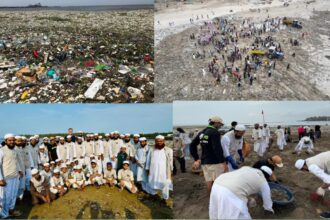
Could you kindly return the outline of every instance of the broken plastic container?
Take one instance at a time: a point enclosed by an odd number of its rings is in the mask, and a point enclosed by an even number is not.
[[[101,89],[104,82],[105,81],[97,78],[96,78],[91,85],[84,94],[85,97],[91,99],[92,99],[96,96],[97,92]]]

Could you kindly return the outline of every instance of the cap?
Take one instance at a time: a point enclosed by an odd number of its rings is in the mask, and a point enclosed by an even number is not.
[[[50,164],[48,163],[44,163],[43,166],[50,166]]]
[[[260,169],[265,172],[270,176],[272,175],[272,171],[271,168],[270,168],[267,166],[262,166]]]
[[[159,139],[164,140],[166,138],[164,136],[160,135],[159,135],[155,137],[155,139]]]
[[[31,170],[31,174],[34,175],[38,173],[39,173],[38,169],[35,169],[35,168]]]
[[[81,165],[77,165],[76,164],[75,169],[81,170],[79,169],[82,169]]]
[[[60,159],[56,159],[55,162],[60,162],[61,160]]]
[[[45,146],[44,145],[40,145],[39,148],[40,149],[45,149]]]
[[[295,164],[295,167],[299,170],[301,170],[303,167],[305,163],[305,160],[302,159],[298,159]]]
[[[277,155],[275,155],[271,157],[271,159],[275,164],[276,166],[281,168],[282,166],[283,168],[283,165],[281,157]]]
[[[129,166],[129,161],[125,160],[127,161],[123,161],[123,164],[128,164]]]
[[[144,141],[148,140],[144,137],[142,137],[138,139],[140,140],[138,141]]]
[[[106,166],[107,164],[107,166],[111,165],[112,167],[112,163],[111,162],[107,162]]]
[[[133,137],[140,137],[140,135],[138,134],[134,134]]]
[[[50,164],[55,164],[55,162],[53,161],[51,161]]]
[[[64,163],[62,164],[61,164],[60,168],[67,168],[67,167]]]
[[[239,125],[236,125],[234,129],[237,131],[245,131],[246,129],[247,128],[243,125],[241,124],[237,124]]]
[[[97,161],[95,160],[91,160],[91,163],[93,163],[97,164]]]
[[[216,116],[212,116],[209,120],[209,122],[214,122],[223,123],[223,121],[220,117]]]
[[[54,173],[60,173],[60,170],[57,168],[55,168],[53,172]]]

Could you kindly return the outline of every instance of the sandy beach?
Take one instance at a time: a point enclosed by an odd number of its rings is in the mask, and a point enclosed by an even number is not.
[[[157,60],[155,80],[155,93],[156,101],[164,102],[182,99],[189,100],[201,100],[205,99],[212,100],[295,100],[329,100],[330,91],[329,87],[330,79],[328,74],[330,49],[329,34],[326,30],[329,28],[330,15],[328,11],[330,7],[330,2],[322,0],[310,1],[306,5],[306,1],[288,1],[289,6],[285,7],[283,1],[270,1],[270,4],[263,1],[209,1],[203,4],[199,3],[186,5],[172,5],[167,9],[162,8],[155,13],[155,37],[156,51],[155,56]],[[229,18],[239,27],[243,19],[249,19],[254,22],[260,22],[268,18],[277,18],[290,17],[302,21],[303,29],[286,28],[276,33],[268,33],[282,43],[285,59],[277,63],[277,67],[270,80],[264,72],[260,74],[253,86],[249,86],[247,82],[243,81],[241,89],[237,89],[236,83],[231,83],[215,85],[215,78],[206,69],[211,56],[207,56],[206,59],[193,59],[191,54],[204,48],[196,48],[195,41],[188,40],[191,33],[197,33],[203,23],[222,16]],[[289,38],[297,38],[300,42],[299,47],[290,47]],[[303,31],[307,36],[303,39],[299,38]],[[241,44],[248,45],[248,41],[240,40]],[[292,66],[290,70],[286,69],[288,63]],[[194,23],[190,22],[189,18],[195,18]],[[211,47],[204,47],[207,52]],[[195,16],[200,16],[197,22]],[[295,57],[290,56],[295,52]]]

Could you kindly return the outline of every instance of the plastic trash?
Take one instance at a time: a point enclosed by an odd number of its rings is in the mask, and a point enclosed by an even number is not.
[[[29,94],[28,91],[24,91],[21,96],[21,100],[23,100],[27,99]]]
[[[124,65],[119,65],[119,69],[118,72],[122,74],[126,74],[130,72],[132,70],[130,68]]]
[[[104,82],[105,81],[97,78],[96,78],[91,85],[84,94],[85,97],[91,99],[92,99],[96,96],[97,92],[101,89]]]
[[[99,64],[95,67],[95,70],[100,71],[101,71],[107,68],[107,65],[103,64]]]
[[[139,98],[143,96],[141,90],[133,87],[128,87],[127,92],[128,90],[128,92],[131,96],[133,98]]]

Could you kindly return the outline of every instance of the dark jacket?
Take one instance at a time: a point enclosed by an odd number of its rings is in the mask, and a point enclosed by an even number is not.
[[[208,126],[208,127],[201,131],[195,138],[190,145],[190,150],[191,154],[195,160],[195,161],[199,159],[198,151],[197,146],[200,144],[202,148],[201,163],[202,164],[215,164],[224,163],[225,159],[223,155],[223,152],[220,140],[221,140],[220,134],[218,130],[212,126]]]

